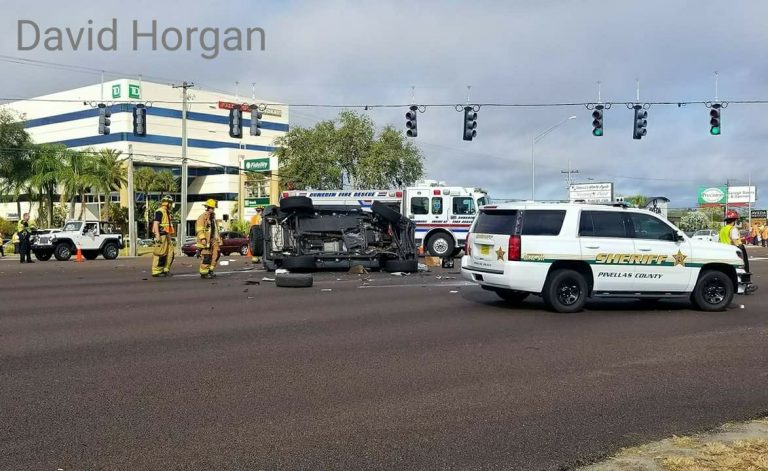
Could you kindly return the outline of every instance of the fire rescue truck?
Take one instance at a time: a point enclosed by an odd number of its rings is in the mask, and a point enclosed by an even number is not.
[[[311,198],[314,205],[359,205],[364,209],[369,209],[373,201],[379,201],[397,210],[410,219],[416,224],[416,243],[424,248],[425,252],[438,257],[457,256],[462,249],[469,229],[479,208],[489,202],[487,193],[479,188],[448,186],[443,181],[425,180],[401,190],[295,190],[282,192],[282,198],[293,196],[305,196]]]

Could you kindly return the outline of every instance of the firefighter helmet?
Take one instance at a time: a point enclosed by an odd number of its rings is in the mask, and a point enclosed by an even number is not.
[[[217,201],[213,199],[208,199],[204,204],[205,207],[210,208],[217,208]]]
[[[739,215],[735,210],[728,210],[725,215],[724,219],[725,221],[732,220],[738,220],[740,216]]]
[[[173,203],[174,201],[173,197],[171,195],[165,194],[161,199],[162,202],[166,202]]]

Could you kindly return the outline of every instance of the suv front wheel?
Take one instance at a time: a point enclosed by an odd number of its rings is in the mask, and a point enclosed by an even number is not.
[[[721,311],[726,309],[732,301],[735,292],[733,281],[725,273],[718,271],[706,271],[701,274],[692,294],[691,299],[694,305],[699,309],[703,311]]]
[[[557,312],[564,313],[571,313],[581,311],[586,303],[588,292],[587,282],[582,274],[574,270],[566,269],[560,269],[552,272],[548,277],[543,289],[542,296],[545,304],[550,308]]]

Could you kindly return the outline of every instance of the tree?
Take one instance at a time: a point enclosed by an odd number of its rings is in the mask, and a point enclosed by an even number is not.
[[[423,158],[418,149],[404,138],[403,133],[390,126],[385,127],[377,138],[373,122],[368,116],[350,111],[342,111],[336,121],[327,120],[318,123],[312,128],[293,127],[286,135],[275,140],[278,147],[274,153],[280,160],[280,174],[283,186],[299,189],[337,189],[347,185],[354,188],[397,187],[410,185],[423,175]]]
[[[701,211],[690,211],[682,216],[679,225],[680,229],[687,232],[693,232],[699,230],[712,228],[712,222],[709,215]]]
[[[94,158],[94,170],[98,183],[96,186],[99,205],[99,212],[100,218],[102,213],[101,202],[101,193],[104,192],[107,196],[107,201],[109,204],[109,196],[112,191],[116,191],[127,184],[127,170],[122,160],[120,159],[121,151],[106,148],[108,149],[100,149]],[[108,218],[111,213],[107,211]]]
[[[0,109],[0,194],[12,194],[15,198],[19,217],[21,217],[20,195],[26,190],[29,179],[31,175],[29,149],[31,143],[29,135],[24,128],[23,117],[6,109]]]
[[[641,208],[645,207],[648,202],[648,199],[645,195],[637,195],[629,196],[624,198],[625,202],[636,207]]]
[[[32,166],[31,184],[38,187],[41,198],[41,205],[38,218],[38,224],[45,226],[53,225],[54,217],[54,199],[63,169],[63,162],[62,157],[67,148],[62,144],[37,144],[32,146],[31,150]],[[43,211],[42,205],[45,201],[47,211]]]

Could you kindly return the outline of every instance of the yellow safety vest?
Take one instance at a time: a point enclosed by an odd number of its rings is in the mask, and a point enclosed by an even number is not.
[[[732,243],[730,236],[730,232],[735,227],[732,225],[726,225],[721,228],[719,234],[719,238],[720,242],[726,244],[731,245]],[[741,243],[740,237],[738,238],[735,245],[740,245]]]

